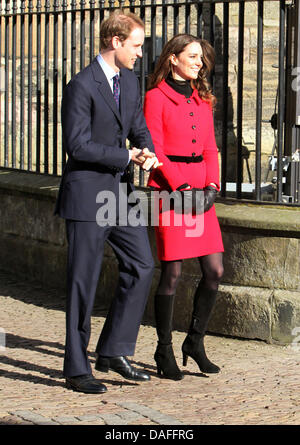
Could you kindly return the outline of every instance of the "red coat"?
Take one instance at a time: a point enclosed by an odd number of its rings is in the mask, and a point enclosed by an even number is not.
[[[163,165],[151,173],[148,184],[160,191],[164,190],[173,191],[182,184],[187,183],[194,187],[204,188],[210,183],[215,183],[219,188],[219,177],[218,154],[214,133],[213,119],[211,106],[200,98],[196,89],[189,99],[178,93],[163,80],[157,87],[147,92],[145,97],[144,110],[146,121],[152,137],[157,157]],[[156,229],[158,256],[160,260],[172,260],[196,257],[223,251],[223,242],[214,206],[204,215],[190,216],[198,228],[191,236],[192,220],[188,221],[188,216],[182,217],[182,224],[175,223],[173,210],[166,212],[160,209],[159,216],[159,225]],[[197,156],[202,155],[204,160],[200,163],[190,163],[172,162],[165,155],[192,156],[193,152]],[[198,230],[202,225],[202,231]]]

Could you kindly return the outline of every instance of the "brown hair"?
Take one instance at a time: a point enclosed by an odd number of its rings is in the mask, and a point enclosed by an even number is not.
[[[207,40],[201,39],[189,34],[178,34],[168,41],[164,47],[158,60],[153,73],[149,78],[148,89],[151,89],[157,86],[162,80],[166,79],[171,71],[171,64],[170,57],[173,53],[177,56],[184,51],[185,47],[191,43],[198,42],[201,46],[203,53],[203,65],[200,70],[197,79],[192,80],[192,84],[198,91],[200,97],[204,100],[209,101],[213,107],[216,103],[216,99],[212,92],[211,88],[208,81],[208,77],[214,66],[215,56],[214,50]]]
[[[144,24],[142,20],[136,15],[130,12],[125,12],[121,10],[114,10],[107,19],[103,20],[100,26],[100,42],[101,48],[108,48],[112,38],[115,36],[119,37],[122,42],[127,39],[134,28],[139,27],[144,28]]]

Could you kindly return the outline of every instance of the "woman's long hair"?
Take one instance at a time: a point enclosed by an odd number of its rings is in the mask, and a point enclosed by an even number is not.
[[[200,97],[204,100],[211,103],[213,108],[216,103],[216,99],[212,92],[208,79],[209,73],[213,70],[215,59],[215,53],[213,48],[208,41],[189,34],[178,34],[166,43],[157,62],[153,73],[150,77],[148,83],[148,89],[151,89],[157,86],[162,80],[166,79],[169,74],[172,70],[172,67],[170,59],[172,54],[178,55],[183,52],[186,46],[194,42],[198,42],[201,46],[203,53],[203,65],[199,71],[197,79],[192,79],[192,84],[198,91]]]

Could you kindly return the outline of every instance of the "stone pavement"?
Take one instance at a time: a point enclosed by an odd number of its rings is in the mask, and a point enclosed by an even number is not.
[[[177,425],[235,425],[300,425],[300,349],[295,345],[284,346],[270,345],[263,342],[213,336],[206,336],[206,345],[209,357],[221,366],[221,373],[214,375],[203,375],[190,358],[184,372],[184,380],[177,382],[158,377],[153,357],[156,341],[155,328],[148,326],[141,326],[135,355],[132,359],[134,365],[148,371],[152,377],[150,382],[138,383],[127,381],[114,372],[103,374],[95,371],[94,375],[107,385],[109,391],[102,395],[86,395],[66,389],[61,370],[63,362],[65,318],[64,310],[65,296],[57,291],[44,289],[37,284],[18,280],[1,271],[0,279],[0,425]],[[92,334],[89,348],[91,363],[95,361],[94,350],[104,319],[96,303],[92,323]],[[174,332],[174,349],[178,362],[182,368],[180,349],[185,334],[181,332]]]

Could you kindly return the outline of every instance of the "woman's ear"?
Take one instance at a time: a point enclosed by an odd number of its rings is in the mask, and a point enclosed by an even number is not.
[[[176,66],[177,64],[177,58],[175,54],[172,54],[170,57],[170,61],[172,65]]]

